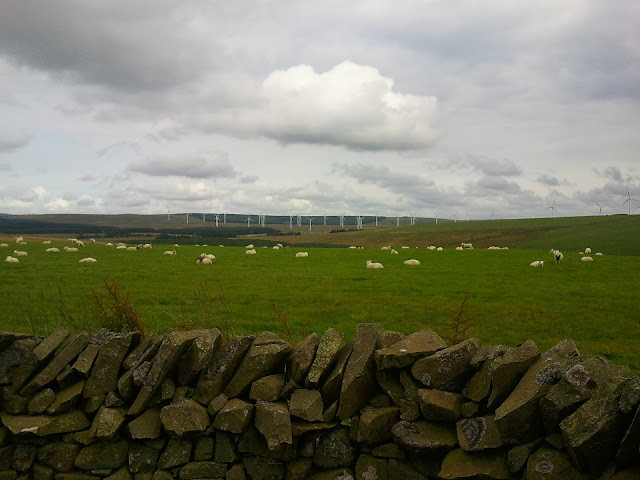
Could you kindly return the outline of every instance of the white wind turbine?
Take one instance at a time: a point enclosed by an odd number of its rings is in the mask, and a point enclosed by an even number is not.
[[[397,219],[397,227],[401,226],[400,225],[400,217],[398,214]]]
[[[188,225],[189,221],[189,213],[186,213],[186,222]]]
[[[292,228],[293,222],[293,215],[289,215],[290,217],[290,223],[289,227],[291,231]]]
[[[554,211],[557,215],[557,211],[555,207],[555,201],[556,203],[555,199],[552,205],[552,206],[546,208],[551,210],[551,216],[553,219],[554,215]]]
[[[250,222],[252,222],[253,221],[250,216],[247,219],[247,227],[250,228]]]
[[[168,211],[167,216],[168,214],[167,220],[170,221],[170,211],[168,208]]]
[[[495,216],[494,212],[494,209],[492,209],[491,212],[491,220],[494,220],[494,214]]]
[[[312,220],[316,217],[306,217],[309,221],[309,231],[312,231]]]
[[[340,214],[340,227],[343,228],[344,228],[344,225],[345,217],[343,213],[341,216]]]
[[[203,223],[206,223],[206,219],[205,215],[206,215],[203,211]]]
[[[437,226],[438,222],[438,216],[437,211],[434,210],[435,223]]]
[[[327,215],[323,215],[323,223],[325,227],[327,223]]]
[[[219,227],[219,214],[215,214],[215,223],[216,227]]]
[[[362,220],[366,217],[362,216],[356,216],[357,222],[357,229],[362,230],[363,228],[363,224]]]
[[[627,187],[628,199],[622,204],[623,206],[628,203],[629,211],[629,213],[627,214],[631,215],[631,205],[633,201],[639,201],[636,199],[632,198],[628,189]]]
[[[599,203],[595,202],[595,203],[599,208],[599,214],[602,215],[602,208],[603,208]]]

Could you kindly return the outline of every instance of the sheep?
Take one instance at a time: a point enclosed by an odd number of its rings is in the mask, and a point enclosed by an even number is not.
[[[600,252],[598,252],[594,254],[597,256],[601,256],[604,254]]]
[[[196,264],[203,264],[208,265],[212,264],[212,260],[210,258],[206,257],[198,257]]]
[[[419,261],[416,259],[409,259],[405,261],[404,260],[404,264],[409,265],[420,265],[420,261]]]
[[[552,248],[551,253],[552,253],[554,257],[555,263],[560,263],[563,259],[563,254],[558,250],[553,250]]]
[[[118,247],[122,246],[126,247],[126,243],[118,242],[117,245]]]
[[[278,246],[280,248],[284,248],[282,244],[281,243],[277,243],[276,246]]]
[[[166,251],[165,250],[164,255],[175,255],[177,254],[176,250],[172,250],[170,251]]]
[[[297,252],[295,256],[299,258],[300,257],[308,257],[308,252]]]
[[[19,263],[19,259],[11,256],[7,256],[5,260],[5,262],[14,263]]]
[[[45,252],[50,253],[58,253],[60,251],[57,247],[46,248]]]
[[[246,254],[250,254],[252,255],[257,253],[255,249],[247,249],[245,253]]]
[[[16,237],[15,242],[17,244],[19,244],[23,242],[24,240],[22,236],[18,236],[20,237]]]
[[[79,259],[79,263],[96,263],[97,261],[96,259],[91,257],[86,257],[88,258],[84,258],[80,260]]]
[[[457,246],[456,249],[458,251],[462,251],[465,249],[461,246]]]
[[[582,258],[581,256],[581,261],[584,262],[592,262],[593,260],[594,259],[590,256],[583,256]]]
[[[351,249],[357,249],[357,246],[352,245],[347,248]]]
[[[411,247],[405,246],[400,247],[403,249],[408,249]]]
[[[68,252],[78,252],[78,248],[74,247],[72,247],[64,246],[63,249]]]
[[[391,252],[389,252],[393,255],[398,255],[398,253],[395,249],[391,249]]]
[[[147,244],[142,245],[142,248],[146,249],[150,249],[152,248],[152,244],[147,243]]]
[[[434,245],[431,245],[427,247],[427,249],[432,251],[437,249],[436,248]]]
[[[464,249],[473,249],[473,247],[472,243],[461,243],[461,247]]]
[[[489,248],[488,246],[488,250],[500,250],[500,247],[494,246],[490,246]]]
[[[255,248],[254,244],[249,244],[244,248],[249,249],[253,249]]]
[[[443,247],[437,247],[436,249],[438,252],[443,251]]]
[[[115,248],[117,249],[126,250],[127,248],[127,246],[125,245],[119,245]]]
[[[17,257],[18,256],[28,256],[28,253],[24,251],[22,251],[14,250],[13,254]]]
[[[174,243],[174,247],[176,247],[176,248],[180,246],[180,245],[176,243],[175,245]]]
[[[90,238],[90,242],[92,243],[96,243],[96,242],[95,238]]]
[[[84,242],[80,240],[76,240],[76,242],[75,242],[78,247],[85,247],[85,246]]]
[[[43,241],[43,244],[51,244],[51,241],[50,240],[47,240]]]
[[[371,258],[366,261],[366,268],[371,269],[380,269],[384,268],[382,264],[377,262],[372,262]]]
[[[274,250],[279,250],[280,248],[280,247],[276,245],[271,248]]]
[[[0,243],[0,247],[8,248],[8,244],[6,243],[2,243],[1,245]]]
[[[106,243],[106,246],[112,246],[114,245],[110,242]]]
[[[209,258],[207,259],[212,260],[216,258],[213,254],[202,253],[199,257],[200,258]]]
[[[538,260],[530,263],[530,266],[533,267],[543,267],[544,265],[544,261],[540,260]]]
[[[383,250],[389,250],[392,248],[389,246],[384,246],[380,249]]]
[[[587,247],[584,251],[585,254],[591,254],[592,251],[591,248]]]

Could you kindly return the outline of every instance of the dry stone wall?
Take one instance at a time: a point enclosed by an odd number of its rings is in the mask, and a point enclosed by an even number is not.
[[[57,330],[45,338],[0,330],[0,480],[168,480],[214,479],[415,480],[425,479],[640,480],[640,378],[604,358],[580,355],[572,340],[563,341],[542,354],[532,340],[514,347],[482,345],[474,338],[450,347],[430,328],[407,335],[383,329],[379,324],[360,324],[354,339],[346,343],[343,334],[333,329],[309,336],[294,346],[269,331],[257,336],[237,336],[224,341],[218,329],[177,331],[160,336],[100,331],[94,335]]]

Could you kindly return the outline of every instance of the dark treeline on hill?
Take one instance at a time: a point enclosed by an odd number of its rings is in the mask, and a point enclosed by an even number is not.
[[[81,238],[85,236],[92,236],[108,238],[139,236],[157,236],[157,238],[167,238],[179,236],[190,237],[225,238],[232,238],[242,235],[263,234],[278,235],[280,231],[267,227],[230,227],[224,228],[206,227],[159,229],[144,227],[135,227],[127,228],[98,225],[74,223],[60,223],[20,218],[0,217],[0,232],[7,234],[23,235],[50,234],[71,234]]]

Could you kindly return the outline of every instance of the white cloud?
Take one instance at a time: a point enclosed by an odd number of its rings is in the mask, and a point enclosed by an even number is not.
[[[0,134],[0,153],[7,153],[15,151],[20,149],[26,146],[30,141],[30,137],[26,135],[4,135]]]
[[[230,162],[226,153],[220,152],[211,154],[199,154],[188,156],[167,156],[151,158],[145,161],[135,162],[129,166],[129,171],[140,173],[151,176],[179,176],[193,178],[232,178],[237,176],[237,172]]]

